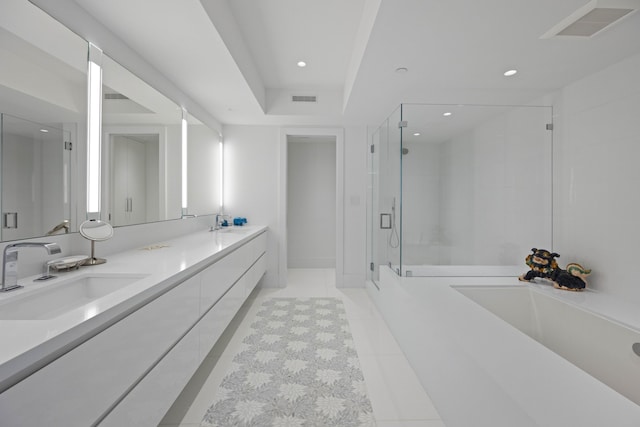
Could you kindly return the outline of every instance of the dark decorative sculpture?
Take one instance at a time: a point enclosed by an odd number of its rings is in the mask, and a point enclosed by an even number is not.
[[[586,288],[586,276],[591,273],[591,269],[586,269],[579,264],[575,263],[571,263],[567,265],[566,269],[559,268],[556,258],[561,255],[547,251],[549,250],[533,248],[531,254],[527,256],[525,262],[531,269],[527,272],[518,278],[522,281],[531,281],[537,277],[551,281],[555,288],[574,291],[580,291]]]

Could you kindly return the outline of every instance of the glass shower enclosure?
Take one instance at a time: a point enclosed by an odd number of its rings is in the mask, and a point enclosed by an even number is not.
[[[380,266],[387,266],[401,276],[517,276],[525,270],[524,259],[533,247],[552,249],[552,160],[553,140],[552,107],[543,106],[401,104],[370,136],[368,195],[368,278],[377,284]]]

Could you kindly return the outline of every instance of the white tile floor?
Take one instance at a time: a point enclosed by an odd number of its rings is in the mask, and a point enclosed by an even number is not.
[[[335,289],[334,271],[330,269],[291,269],[288,273],[288,287],[283,289],[264,289],[255,291],[201,366],[161,423],[160,427],[198,427],[211,402],[212,398],[223,377],[240,341],[252,320],[255,311],[266,297],[338,297],[343,301],[372,404],[378,427],[445,427],[430,399],[422,388],[388,328],[364,289]]]

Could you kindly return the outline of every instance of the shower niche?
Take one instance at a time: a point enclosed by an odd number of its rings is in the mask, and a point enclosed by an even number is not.
[[[379,266],[388,266],[400,276],[518,276],[524,267],[524,259],[533,247],[552,248],[552,145],[553,141],[552,108],[546,106],[455,105],[402,104],[370,135],[368,198],[368,249],[369,279],[377,283]]]

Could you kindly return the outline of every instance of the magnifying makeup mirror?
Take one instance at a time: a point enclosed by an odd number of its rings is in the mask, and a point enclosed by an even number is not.
[[[95,241],[104,241],[110,239],[113,235],[113,228],[109,223],[99,220],[92,219],[83,222],[79,227],[80,234],[85,238],[91,241],[91,252],[90,259],[83,265],[96,265],[105,263],[107,259],[101,258],[95,258]]]

